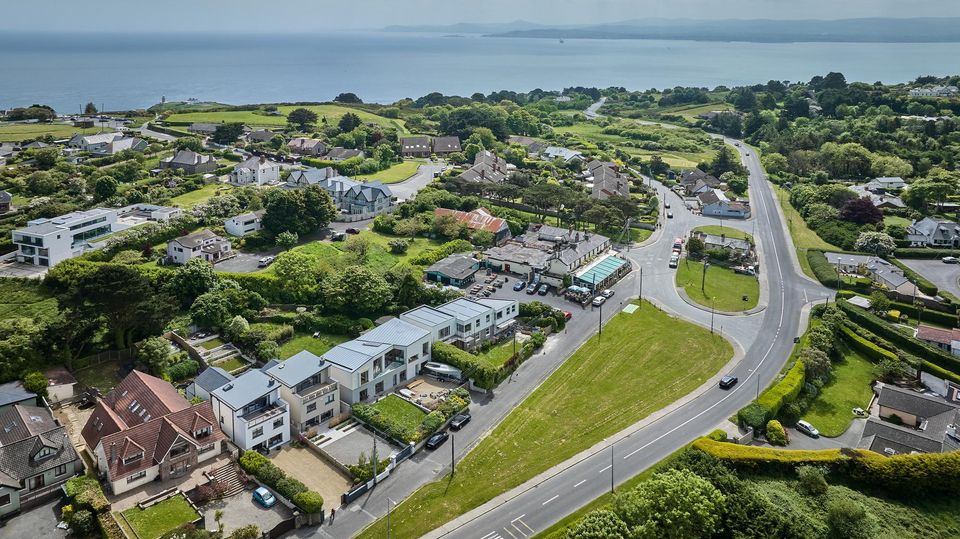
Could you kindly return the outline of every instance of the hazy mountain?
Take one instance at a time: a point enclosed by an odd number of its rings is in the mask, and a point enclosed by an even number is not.
[[[911,18],[907,19],[877,18],[826,20],[774,20],[766,19],[746,20],[736,19],[720,20],[658,19],[633,20],[607,24],[587,25],[572,27],[544,27],[525,29],[501,30],[487,33],[492,37],[572,39],[632,39],[769,42],[960,42],[960,18]]]
[[[449,25],[394,25],[383,28],[384,31],[393,32],[443,33],[452,34],[486,34],[544,29],[548,28],[543,25],[523,20],[517,20],[512,22],[502,23],[460,23]]]

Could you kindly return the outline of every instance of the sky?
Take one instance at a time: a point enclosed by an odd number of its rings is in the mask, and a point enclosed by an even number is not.
[[[818,18],[960,16],[960,2],[953,0],[352,0],[282,0],[271,2],[260,0],[162,0],[156,3],[137,0],[95,0],[88,2],[73,0],[47,0],[43,1],[5,2],[0,30],[60,32],[72,31],[95,32],[142,32],[146,31],[296,33],[330,30],[373,29],[395,24],[449,24],[461,22],[504,22],[521,19],[544,24],[589,24],[650,17],[711,19],[716,18],[773,18],[777,19]]]

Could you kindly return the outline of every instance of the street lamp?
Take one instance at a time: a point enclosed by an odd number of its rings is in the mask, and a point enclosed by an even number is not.
[[[390,520],[391,512],[391,505],[397,505],[391,498],[387,497],[387,520],[386,518],[387,526],[387,539],[390,539],[391,535],[391,524]]]
[[[707,270],[710,266],[710,262],[704,262],[701,287],[701,292],[704,292],[705,286],[705,278],[707,271]]]
[[[714,324],[715,302],[715,298],[711,297],[711,323],[710,330],[711,334],[713,334],[714,328]]]

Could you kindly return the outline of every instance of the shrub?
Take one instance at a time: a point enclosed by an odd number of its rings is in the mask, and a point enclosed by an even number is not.
[[[281,469],[271,462],[269,462],[260,467],[254,475],[258,479],[262,482],[272,487],[276,488],[279,482],[286,477],[282,469]]]
[[[73,503],[76,508],[88,508],[97,513],[104,513],[110,509],[110,504],[106,498],[98,481],[93,476],[78,476],[68,480],[65,485],[66,495],[73,500]]]
[[[275,487],[278,493],[291,501],[296,495],[308,490],[306,486],[300,481],[294,478],[284,476],[275,482]]]
[[[422,433],[427,434],[433,433],[441,427],[445,420],[444,414],[439,411],[433,411],[426,416],[419,427]]]
[[[862,504],[846,496],[829,502],[827,510],[827,522],[834,536],[849,539],[868,539],[875,536],[878,525],[874,516],[866,510]]]
[[[251,474],[256,475],[257,471],[264,466],[271,463],[269,459],[256,451],[247,451],[240,457],[239,462],[240,465],[243,470]]]
[[[492,389],[496,384],[498,376],[498,368],[474,355],[459,349],[452,345],[442,342],[438,342],[433,345],[433,360],[451,365],[463,371],[464,376],[473,380],[476,385],[485,389]]]
[[[894,353],[884,349],[857,334],[849,327],[845,325],[841,327],[841,338],[855,350],[861,353],[873,362],[880,362],[886,360],[897,361],[897,357]]]
[[[720,429],[716,429],[710,433],[706,438],[717,441],[726,442],[728,438],[727,434],[724,430]]]
[[[196,361],[191,359],[187,359],[177,363],[166,369],[165,374],[169,377],[171,381],[176,382],[187,379],[199,373],[199,363]]]
[[[832,288],[837,288],[839,281],[839,276],[836,269],[826,258],[823,252],[818,250],[808,250],[806,254],[808,262],[816,278],[825,286]]]
[[[770,420],[766,425],[766,438],[770,444],[784,446],[787,444],[787,437],[786,432],[781,423],[776,420]]]
[[[825,479],[826,472],[822,467],[807,465],[802,465],[796,469],[801,490],[809,495],[818,496],[826,493],[828,489],[828,485]]]
[[[757,433],[761,430],[767,420],[768,410],[755,402],[752,402],[738,412],[738,419],[740,423],[753,428]]]
[[[94,516],[94,513],[88,509],[80,509],[73,512],[69,523],[71,528],[81,537],[92,535],[96,530],[97,522]]]
[[[796,361],[794,365],[787,373],[784,377],[773,386],[762,393],[757,401],[758,404],[767,410],[767,420],[775,417],[783,406],[796,400],[804,386],[805,378],[805,368],[802,361]]]
[[[299,507],[305,513],[310,514],[321,513],[323,510],[323,499],[321,495],[314,491],[307,490],[307,491],[297,493],[292,499],[293,503]]]

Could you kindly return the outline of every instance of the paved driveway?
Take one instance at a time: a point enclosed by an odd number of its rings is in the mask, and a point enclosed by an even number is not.
[[[67,531],[56,528],[60,518],[60,500],[36,507],[10,519],[0,529],[0,537],[18,538],[22,539],[29,538],[62,538],[67,537]]]
[[[42,278],[46,273],[48,268],[40,266],[7,261],[0,263],[0,276],[6,277],[27,278]]]
[[[933,283],[939,288],[960,296],[960,285],[957,284],[960,280],[960,264],[946,264],[938,259],[900,259],[900,261]]]
[[[229,498],[208,503],[200,509],[204,514],[207,529],[216,530],[215,514],[217,510],[222,510],[224,514],[222,519],[225,535],[229,535],[234,530],[250,524],[255,524],[263,531],[269,531],[282,521],[292,516],[292,512],[280,502],[268,509],[252,501],[252,490],[245,490]]]

